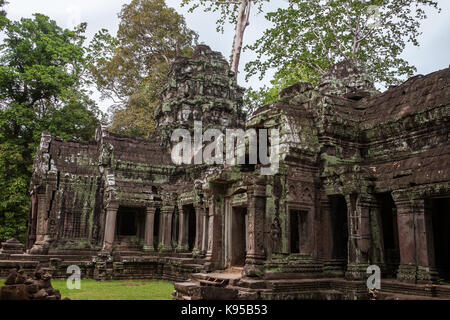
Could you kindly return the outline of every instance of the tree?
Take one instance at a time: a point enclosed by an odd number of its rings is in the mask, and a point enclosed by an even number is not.
[[[89,99],[83,75],[87,67],[86,62],[87,55],[83,44],[85,40],[84,33],[86,25],[82,24],[74,31],[60,28],[55,22],[40,14],[35,14],[33,19],[24,19],[14,22],[8,21],[5,30],[5,37],[0,47],[0,225],[0,240],[15,237],[24,241],[29,205],[28,191],[35,152],[39,143],[42,131],[46,130],[65,139],[89,140],[93,138],[94,132],[99,122],[97,118],[100,114],[94,102]]]
[[[104,54],[94,60],[92,71],[93,77],[103,98],[111,99],[114,103],[112,108],[113,116],[111,130],[117,132],[135,136],[148,136],[154,130],[154,123],[153,112],[158,102],[159,90],[165,81],[170,64],[179,56],[190,56],[197,41],[198,35],[187,27],[184,18],[171,8],[167,7],[164,0],[134,0],[129,4],[124,6],[119,15],[120,23],[117,38],[112,37],[104,30],[97,35],[91,51],[96,52],[95,48],[103,49]]]
[[[2,8],[8,3],[4,0],[0,0],[0,30],[6,25],[7,21],[6,15],[6,11]]]
[[[199,7],[203,6],[205,12],[220,12],[220,18],[216,21],[217,27],[217,31],[223,33],[224,26],[227,21],[231,24],[236,26],[236,28],[232,51],[230,67],[232,71],[234,71],[237,76],[239,70],[240,58],[243,46],[243,41],[246,28],[250,25],[250,15],[252,4],[257,5],[259,14],[262,10],[262,4],[268,0],[242,0],[230,1],[224,0],[220,1],[206,0],[182,0],[181,6],[184,6],[193,2],[193,6],[189,9],[192,12]]]
[[[246,65],[247,78],[257,74],[262,78],[269,69],[274,68],[283,74],[295,67],[299,66],[312,82],[317,81],[330,65],[350,58],[364,66],[375,82],[385,85],[398,84],[401,76],[411,76],[416,69],[399,56],[408,42],[418,46],[420,21],[426,18],[425,7],[437,8],[437,2],[429,0],[323,0],[319,1],[297,0],[290,0],[288,8],[266,14],[267,20],[273,23],[273,27],[265,31],[264,35],[249,47],[257,52],[257,59]]]
[[[279,99],[279,95],[282,90],[301,81],[306,81],[316,85],[316,74],[297,62],[292,62],[294,63],[287,64],[281,67],[275,74],[272,80],[270,82],[272,87],[264,86],[258,90],[255,90],[251,88],[247,89],[244,96],[244,110],[249,118],[258,107],[273,104]]]

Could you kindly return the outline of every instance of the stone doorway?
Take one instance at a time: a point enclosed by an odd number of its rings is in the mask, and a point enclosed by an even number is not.
[[[299,210],[290,210],[290,254],[309,254],[309,233],[308,212]]]
[[[143,245],[145,222],[145,208],[122,207],[121,205],[118,210],[117,214],[116,235],[117,242],[116,247],[120,249],[140,249]]]
[[[333,260],[341,261],[345,272],[348,259],[348,241],[349,237],[348,232],[348,210],[346,201],[344,196],[338,195],[330,197],[331,209],[331,230],[332,234],[331,236],[332,256]]]
[[[390,193],[383,193],[381,194],[377,194],[376,197],[379,209],[382,227],[381,226],[382,232],[384,259],[386,266],[388,275],[393,277],[397,274],[397,270],[400,262],[400,257],[398,233],[397,216],[397,210],[393,199]]]
[[[188,227],[187,233],[188,237],[188,245],[189,251],[193,251],[194,247],[195,247],[196,229],[196,212],[194,207],[191,203],[190,205],[185,206],[184,211],[187,215],[188,223],[187,221]]]
[[[230,267],[243,267],[245,263],[247,247],[247,207],[232,207],[231,227],[230,252],[231,253],[230,260]]]
[[[433,233],[434,237],[435,265],[441,279],[450,280],[450,198],[440,198],[431,200],[432,222]]]

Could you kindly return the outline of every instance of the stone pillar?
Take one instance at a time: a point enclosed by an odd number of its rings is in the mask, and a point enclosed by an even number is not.
[[[330,201],[327,196],[322,196],[320,203],[320,209],[323,229],[324,231],[323,235],[319,238],[321,242],[320,244],[322,256],[325,261],[331,261],[333,258],[333,238],[334,234],[332,226],[331,205]]]
[[[263,263],[265,259],[264,240],[264,223],[266,199],[266,186],[256,184],[248,187],[248,220],[247,231],[248,235],[247,252],[243,274],[244,276],[251,277],[259,277],[263,276]]]
[[[163,206],[161,209],[161,219],[163,223],[162,224],[161,236],[162,242],[160,248],[161,246],[161,251],[172,251],[172,246],[171,242],[172,238],[172,219],[174,212],[175,207],[173,206]]]
[[[154,207],[147,207],[146,210],[145,234],[144,250],[147,251],[151,251],[149,252],[155,251],[154,244],[154,224],[156,208]]]
[[[30,250],[30,254],[47,254],[49,245],[48,240],[49,240],[48,229],[48,220],[47,201],[47,197],[45,193],[38,193],[36,197],[37,199],[36,234],[36,240],[33,246]]]
[[[220,206],[220,202],[217,195],[212,195],[210,200],[208,226],[208,237],[207,250],[205,262],[205,271],[211,271],[217,268],[222,267],[222,259],[221,255],[222,251],[222,209]]]
[[[183,205],[179,205],[179,235],[177,251],[180,252],[188,252],[189,250],[188,244],[189,222],[189,218],[188,214],[190,214],[184,210],[184,206]]]
[[[397,275],[397,278],[402,281],[415,283],[416,282],[432,282],[437,276],[434,266],[434,248],[433,244],[431,218],[427,211],[426,202],[422,199],[410,199],[408,196],[394,192],[393,196],[397,209],[397,219],[399,239],[400,257],[400,264]]]
[[[369,194],[359,194],[346,195],[347,209],[348,207],[349,237],[349,251],[346,278],[351,280],[364,279],[367,277],[367,268],[369,265],[369,251],[371,247],[370,218],[370,214],[371,210],[376,210],[377,204],[375,197]]]
[[[46,194],[39,194],[37,195],[38,203],[37,221],[36,236],[37,242],[42,242],[44,241],[47,234],[48,227],[48,223],[47,200]]]
[[[118,203],[114,202],[115,203],[108,203],[106,207],[106,217],[105,228],[104,239],[103,250],[107,251],[111,251],[113,248],[114,241],[116,232],[116,222],[117,214],[119,206]]]
[[[196,234],[194,248],[193,253],[196,255],[200,254],[202,250],[203,230],[204,214],[204,210],[203,206],[199,205],[195,205],[196,225]]]
[[[417,273],[417,281],[420,283],[431,283],[438,279],[439,275],[435,266],[435,257],[433,233],[432,222],[432,209],[427,201],[423,199],[418,199],[414,201],[414,209],[416,220],[415,228],[416,238],[416,252],[418,268]]]
[[[30,217],[28,225],[28,235],[26,245],[26,249],[31,249],[35,242],[36,242],[37,214],[37,198],[36,193],[32,192],[31,195],[31,208]]]
[[[208,249],[208,239],[209,219],[209,209],[204,208],[202,214],[202,233],[201,246],[201,250],[202,254],[206,254],[206,253]]]

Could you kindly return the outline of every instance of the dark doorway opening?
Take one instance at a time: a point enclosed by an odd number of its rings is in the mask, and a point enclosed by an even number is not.
[[[119,235],[122,236],[134,236],[137,234],[136,215],[134,212],[129,212],[131,213],[123,214],[120,216],[119,229]]]
[[[117,247],[125,249],[138,249],[143,244],[145,223],[145,208],[123,207],[119,207],[117,215],[116,229],[117,239]]]
[[[292,210],[290,212],[290,233],[291,253],[300,253],[305,254],[309,253],[309,234],[308,211]]]
[[[155,250],[158,250],[159,244],[160,226],[160,220],[161,212],[159,208],[157,208],[155,212],[154,220],[153,241],[153,245]]]
[[[450,280],[450,198],[442,198],[440,199],[435,199],[431,200],[432,220],[432,224],[434,239],[435,259],[435,263],[440,279]]]
[[[400,256],[398,235],[397,214],[395,203],[390,193],[383,193],[381,194],[377,194],[376,197],[380,211],[381,222],[382,226],[382,232],[386,269],[388,275],[395,277],[400,261]]]
[[[231,266],[240,267],[244,266],[245,264],[247,245],[247,208],[239,207],[233,207],[233,211],[231,231]]]
[[[140,236],[143,234],[142,230],[144,225],[144,221],[145,215],[144,208],[120,207],[118,211],[117,220],[117,236]]]
[[[331,207],[331,226],[332,254],[332,258],[338,260],[342,260],[345,266],[347,264],[348,256],[348,210],[346,201],[344,196],[339,195],[330,197]]]
[[[175,209],[173,214],[172,217],[172,222],[171,226],[172,232],[171,231],[172,246],[173,248],[177,248],[178,247],[179,233],[179,214],[178,209],[179,208]]]
[[[196,230],[196,214],[195,209],[193,205],[189,205],[184,209],[187,215],[188,223],[188,243],[189,251],[193,250],[195,246]]]

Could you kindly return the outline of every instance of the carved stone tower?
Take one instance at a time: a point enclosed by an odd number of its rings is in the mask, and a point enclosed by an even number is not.
[[[229,128],[243,128],[245,124],[245,116],[242,110],[242,105],[244,89],[238,86],[234,72],[230,71],[229,66],[221,53],[212,51],[207,45],[200,45],[196,47],[192,58],[178,58],[172,66],[165,86],[162,91],[162,100],[156,112],[157,130],[163,137],[163,142],[167,142],[174,129],[186,129],[191,130],[194,126],[194,121],[201,121],[205,130],[212,127],[222,130]]]

